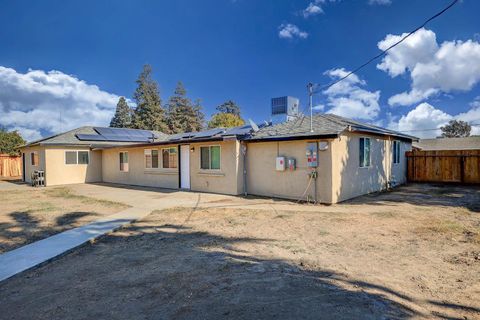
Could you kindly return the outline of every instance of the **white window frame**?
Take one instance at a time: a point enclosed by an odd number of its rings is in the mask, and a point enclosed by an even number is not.
[[[31,166],[38,167],[39,165],[39,158],[38,151],[32,151],[30,154],[30,162]],[[33,161],[35,157],[36,154],[37,162],[36,164],[34,164]]]
[[[394,140],[392,146],[392,150],[393,164],[400,164],[401,160],[400,154],[401,152],[401,142],[398,140]],[[397,150],[395,149],[396,147],[397,149]]]
[[[119,171],[122,172],[129,172],[129,155],[128,151],[120,151],[119,154]],[[127,162],[123,162],[124,166],[126,163],[126,171],[125,169],[125,165],[122,171],[121,163],[122,165],[121,158],[121,154],[127,155]],[[123,159],[125,159],[125,156],[123,156]]]
[[[161,167],[162,169],[171,170],[178,170],[179,165],[178,162],[178,148],[176,147],[164,147],[166,148],[161,148],[161,154],[160,152],[161,160]],[[163,158],[163,152],[164,150],[168,150],[170,157],[170,150],[174,148],[177,156],[177,161],[176,166],[175,168],[169,167],[164,167]]]
[[[200,170],[207,171],[221,171],[222,166],[221,163],[221,153],[222,155],[221,149],[221,145],[217,144],[215,145],[204,145],[200,146],[199,155],[199,164]],[[211,147],[219,147],[219,157],[220,155],[219,164],[219,168],[217,169],[208,169],[202,168],[202,158],[201,148],[203,147],[208,147],[209,149],[209,167],[211,167]]]
[[[359,168],[370,168],[372,165],[372,156],[371,158],[372,150],[372,143],[371,138],[367,137],[360,137],[359,140],[359,157],[361,152],[360,147],[361,144],[360,143],[361,139],[364,139],[363,151],[364,157],[365,158],[365,141],[368,140],[369,142],[369,150],[368,154],[369,158],[368,165],[365,165],[365,159],[362,160],[364,162],[359,163]]]
[[[89,165],[90,163],[90,151],[88,150],[65,150],[64,153],[64,164],[69,166],[72,165]],[[66,156],[67,152],[74,152],[76,155],[76,163],[67,164],[67,158]],[[80,164],[79,161],[79,152],[87,152],[88,161],[85,163]]]

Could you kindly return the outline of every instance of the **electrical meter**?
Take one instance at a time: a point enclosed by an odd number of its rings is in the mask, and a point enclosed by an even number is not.
[[[296,168],[296,162],[295,158],[288,158],[288,170],[290,171],[294,171]]]
[[[281,156],[278,156],[276,159],[276,171],[285,171],[285,157]]]
[[[317,167],[318,165],[318,150],[317,143],[315,142],[308,142],[306,148],[307,166],[310,167]]]

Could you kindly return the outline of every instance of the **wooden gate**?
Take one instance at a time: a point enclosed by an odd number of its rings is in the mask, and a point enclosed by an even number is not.
[[[22,175],[22,171],[21,167],[22,165],[22,161],[20,156],[11,156],[7,154],[0,154],[0,177],[15,177],[20,176]]]
[[[480,183],[480,150],[446,150],[444,151],[416,151],[406,152],[408,180],[412,182],[437,182],[460,183],[470,183],[468,184]]]

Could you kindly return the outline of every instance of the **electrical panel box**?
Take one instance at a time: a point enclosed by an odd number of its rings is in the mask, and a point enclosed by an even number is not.
[[[281,156],[278,156],[276,159],[276,170],[279,171],[285,171],[285,165],[286,167],[285,161],[285,157]]]
[[[318,147],[317,142],[309,142],[306,147],[307,167],[317,167],[318,165]]]
[[[288,169],[289,171],[293,171],[296,170],[296,162],[295,158],[288,158]]]

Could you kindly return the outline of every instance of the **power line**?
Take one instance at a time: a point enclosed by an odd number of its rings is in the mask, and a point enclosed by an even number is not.
[[[316,92],[321,91],[327,89],[336,84],[344,80],[353,74],[357,73],[360,70],[375,60],[379,58],[384,56],[387,52],[401,43],[409,37],[425,26],[431,21],[435,19],[441,15],[455,5],[459,0],[454,0],[446,7],[428,19],[421,25],[413,30],[403,37],[400,40],[384,50],[379,54],[370,59],[366,62],[344,76],[326,85],[316,89]]]
[[[442,129],[440,128],[430,128],[426,129],[418,129],[408,130],[398,131],[401,132],[417,132],[430,131],[434,131]],[[480,123],[469,123],[470,126],[480,126]]]

